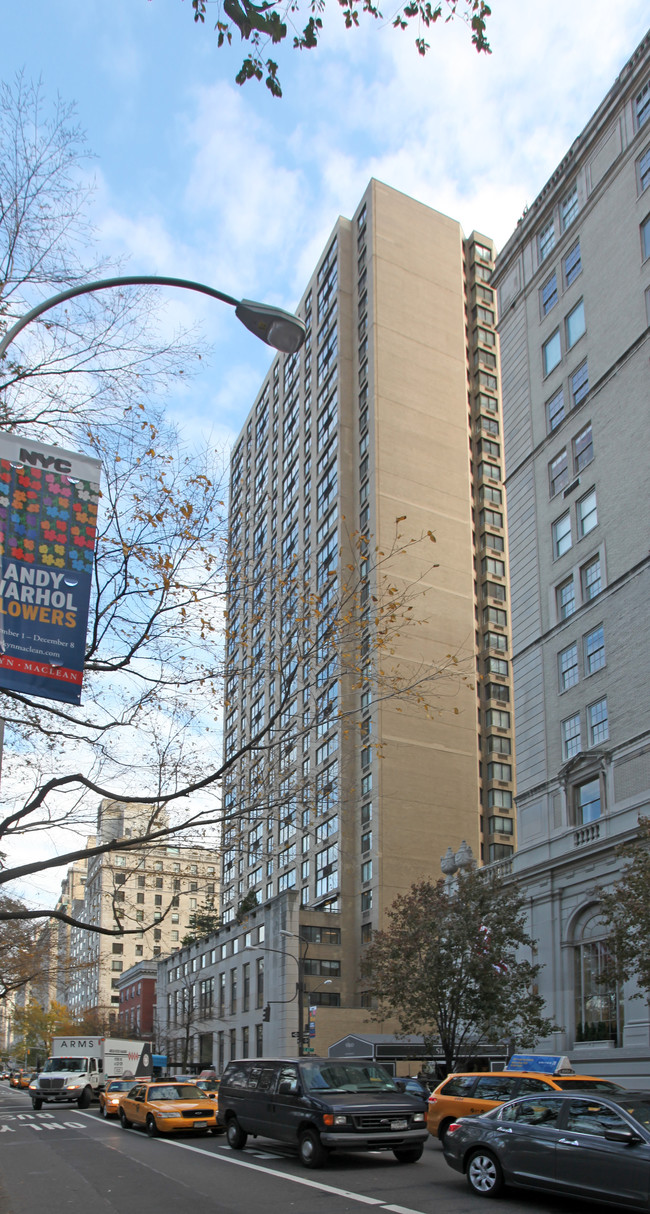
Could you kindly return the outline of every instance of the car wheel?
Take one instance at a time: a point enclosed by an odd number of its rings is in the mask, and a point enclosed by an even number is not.
[[[485,1197],[495,1197],[502,1191],[504,1183],[502,1170],[497,1160],[490,1152],[483,1149],[477,1149],[471,1153],[467,1162],[466,1173],[468,1185],[475,1194]]]
[[[78,1109],[85,1109],[90,1106],[92,1098],[92,1092],[90,1087],[86,1087],[83,1091],[77,1102]]]
[[[227,1140],[230,1147],[234,1150],[242,1150],[245,1146],[248,1137],[247,1133],[242,1130],[235,1116],[228,1120],[226,1131]]]
[[[146,1119],[145,1127],[147,1135],[152,1138],[157,1136],[158,1132],[158,1128],[153,1115],[149,1114]]]
[[[32,1106],[34,1110],[39,1111],[42,1107],[43,1101],[41,1098],[33,1097],[32,1100]]]
[[[449,1125],[452,1124],[452,1119],[448,1119],[441,1122],[438,1131],[438,1138],[440,1142],[444,1145],[447,1132]]]
[[[393,1153],[398,1163],[403,1164],[408,1164],[417,1162],[422,1156],[424,1148],[423,1144],[419,1146],[408,1148],[400,1148],[394,1149]]]
[[[304,1166],[311,1168],[317,1168],[325,1166],[327,1162],[329,1154],[328,1150],[322,1145],[318,1133],[312,1129],[307,1129],[300,1136],[298,1150],[300,1159]]]
[[[123,1129],[127,1129],[131,1127],[132,1123],[126,1116],[123,1109],[120,1109],[119,1113],[119,1117],[121,1125]]]

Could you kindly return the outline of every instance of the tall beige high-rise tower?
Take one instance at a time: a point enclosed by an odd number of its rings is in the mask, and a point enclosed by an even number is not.
[[[301,937],[314,945],[305,964],[311,1002],[332,1007],[364,1007],[369,1002],[358,973],[363,946],[396,896],[422,877],[440,877],[440,857],[464,838],[485,861],[511,854],[514,838],[506,551],[494,297],[488,284],[493,257],[491,240],[473,233],[467,240],[457,222],[373,180],[351,221],[340,217],[297,310],[307,324],[308,338],[300,353],[275,359],[232,454],[226,754],[233,757],[272,720],[272,732],[238,760],[226,781],[223,886],[223,922],[231,923],[242,900],[254,890],[259,904],[294,887],[301,900]],[[293,674],[291,689],[280,706],[282,676]],[[386,606],[392,593],[401,604],[392,623]],[[384,625],[390,638],[386,653],[379,642]],[[328,948],[313,959],[325,930]],[[420,689],[426,707],[404,686]]]

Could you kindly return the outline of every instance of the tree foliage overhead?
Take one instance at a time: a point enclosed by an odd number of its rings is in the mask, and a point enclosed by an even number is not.
[[[604,982],[622,982],[635,978],[644,998],[650,998],[650,901],[648,894],[650,887],[650,818],[639,816],[638,836],[618,849],[618,854],[625,862],[620,878],[610,891],[599,891],[602,918],[609,928],[608,963],[603,978]],[[642,997],[638,992],[634,997]]]
[[[215,11],[217,19],[214,27],[219,47],[231,44],[234,30],[238,31],[242,40],[250,43],[251,51],[245,57],[235,80],[240,86],[250,79],[263,80],[274,97],[282,96],[277,63],[272,57],[265,58],[266,48],[280,45],[289,35],[294,50],[308,50],[316,48],[322,34],[326,0],[263,0],[257,4],[250,0],[192,0],[195,21],[204,23],[208,12]],[[491,53],[487,35],[487,21],[492,11],[484,0],[408,0],[386,17],[372,0],[363,0],[360,6],[350,0],[337,0],[347,29],[358,27],[364,14],[381,23],[390,22],[395,29],[416,31],[415,45],[419,54],[424,56],[429,48],[427,31],[438,22],[458,18],[466,23],[471,33],[471,40],[477,51]]]
[[[27,921],[20,921],[16,923],[0,920],[0,1000],[6,999],[29,985],[42,979],[49,958],[44,958],[38,947],[38,933],[41,927]],[[19,916],[24,907],[20,901],[5,894],[0,894],[0,910],[8,915],[15,914]]]
[[[364,954],[363,971],[377,1000],[376,1020],[395,1015],[404,1033],[423,1034],[429,1050],[442,1052],[448,1071],[458,1067],[463,1057],[478,1051],[483,1043],[496,1043],[507,1038],[515,1046],[528,1048],[557,1028],[544,1014],[544,1000],[537,994],[536,981],[540,966],[527,956],[535,946],[524,927],[524,898],[513,885],[503,885],[491,874],[476,870],[461,874],[450,888],[442,879],[435,884],[424,880],[396,899],[388,913],[387,927],[374,935]]]

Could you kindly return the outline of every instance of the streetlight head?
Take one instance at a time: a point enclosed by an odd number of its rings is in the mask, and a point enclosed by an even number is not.
[[[305,340],[306,330],[304,322],[294,315],[281,309],[249,300],[243,300],[235,307],[236,315],[248,330],[267,344],[284,353],[292,354],[299,350]]]

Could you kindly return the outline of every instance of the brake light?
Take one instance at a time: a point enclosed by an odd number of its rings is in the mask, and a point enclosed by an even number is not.
[[[434,1104],[437,1102],[437,1098],[435,1095],[431,1095],[428,1099],[428,1103],[430,1104]]]
[[[447,1126],[446,1134],[448,1135],[454,1132],[461,1127],[462,1122],[452,1122]]]

